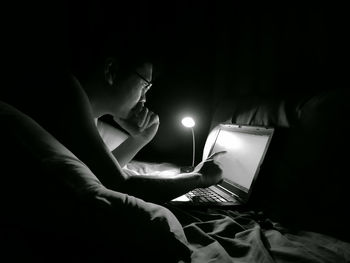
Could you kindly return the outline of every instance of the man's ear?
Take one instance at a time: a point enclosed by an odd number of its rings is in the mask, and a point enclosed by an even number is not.
[[[116,59],[111,58],[107,58],[104,65],[104,75],[105,79],[109,85],[113,85],[115,83],[116,79],[116,75],[119,67],[118,66],[115,60]]]

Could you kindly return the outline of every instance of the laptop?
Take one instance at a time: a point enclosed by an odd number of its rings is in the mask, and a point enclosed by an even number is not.
[[[226,153],[219,155],[217,160],[222,170],[223,181],[219,184],[206,188],[198,188],[170,201],[170,205],[201,206],[238,206],[246,204],[252,191],[260,169],[269,146],[274,130],[273,128],[257,126],[247,126],[231,124],[219,124],[209,134],[206,141],[203,153],[203,160],[207,159],[208,157],[217,152],[226,151]]]

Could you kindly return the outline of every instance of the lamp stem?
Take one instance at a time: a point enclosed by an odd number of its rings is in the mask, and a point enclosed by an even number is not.
[[[193,149],[192,156],[193,154],[192,159],[192,167],[194,167],[195,157],[195,139],[194,130],[191,126],[192,135]]]

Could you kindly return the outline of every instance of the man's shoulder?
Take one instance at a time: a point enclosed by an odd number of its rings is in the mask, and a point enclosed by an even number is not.
[[[51,119],[53,118],[59,120],[59,119],[63,120],[72,116],[76,114],[81,109],[86,108],[89,103],[83,90],[78,80],[71,74],[59,74],[61,75],[52,74],[50,79],[45,80],[39,88],[38,92],[38,98],[33,98],[33,99],[37,105],[33,107],[39,108],[38,113],[40,117],[44,119],[48,117]]]
[[[53,88],[59,92],[63,93],[66,92],[72,92],[82,88],[80,83],[78,79],[72,74],[68,73],[64,73],[64,74],[57,75],[53,75],[50,79],[52,80],[47,82],[45,82],[53,86]]]
[[[48,87],[46,87],[46,96],[51,100],[59,103],[63,103],[62,106],[69,107],[68,103],[74,103],[70,106],[73,106],[83,102],[86,103],[86,94],[81,84],[77,78],[72,74],[65,74],[55,78],[55,82],[49,82]]]

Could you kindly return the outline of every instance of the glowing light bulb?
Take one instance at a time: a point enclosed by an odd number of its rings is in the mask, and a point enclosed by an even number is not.
[[[182,119],[182,124],[186,127],[191,128],[195,126],[195,120],[194,122],[193,118],[189,117],[186,117]]]

